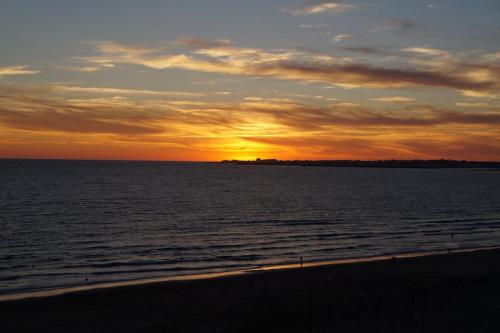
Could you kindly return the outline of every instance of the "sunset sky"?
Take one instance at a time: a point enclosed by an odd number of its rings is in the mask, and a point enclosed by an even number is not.
[[[197,0],[171,1],[93,0],[79,1],[57,0],[1,0],[0,8],[0,158],[54,158],[215,161],[225,159],[277,158],[282,159],[425,159],[444,158],[500,161],[500,0],[366,1]]]

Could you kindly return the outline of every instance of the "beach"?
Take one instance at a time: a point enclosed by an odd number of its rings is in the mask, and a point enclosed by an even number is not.
[[[498,313],[500,306],[500,249],[482,249],[481,250],[390,258],[380,258],[319,264],[267,269],[210,277],[117,286],[0,302],[2,332],[496,332],[500,331],[500,320]]]

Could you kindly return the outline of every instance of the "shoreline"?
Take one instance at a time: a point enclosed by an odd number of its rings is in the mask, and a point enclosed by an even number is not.
[[[2,332],[146,332],[150,333],[181,332],[337,332],[376,332],[380,333],[407,332],[500,332],[498,309],[500,302],[500,248],[496,248],[466,249],[453,252],[425,253],[398,255],[396,261],[388,256],[339,261],[333,264],[307,263],[302,269],[296,265],[268,269],[262,268],[242,274],[228,274],[202,279],[181,280],[130,285],[59,294],[48,297],[29,298],[0,302],[2,317]]]
[[[415,252],[407,252],[360,257],[333,259],[329,259],[291,263],[282,263],[266,266],[259,266],[255,268],[223,271],[219,272],[168,276],[111,282],[53,288],[47,289],[9,293],[0,295],[0,303],[5,302],[55,297],[70,294],[128,287],[145,286],[187,281],[199,281],[241,276],[249,276],[264,272],[290,270],[298,270],[303,268],[326,267],[340,265],[347,265],[389,261],[394,258],[398,259],[419,258],[449,254],[448,249],[439,249],[437,250]],[[500,250],[500,246],[484,246],[486,247],[471,248],[452,249],[451,254],[462,253],[477,252],[495,250]]]
[[[481,169],[485,168],[500,169],[500,162],[490,161],[463,161],[448,159],[441,159],[421,160],[417,159],[407,160],[322,160],[292,160],[262,159],[258,158],[254,160],[224,160],[219,163],[225,164],[242,165],[275,166],[291,166],[314,167],[342,167],[365,168],[413,169]]]

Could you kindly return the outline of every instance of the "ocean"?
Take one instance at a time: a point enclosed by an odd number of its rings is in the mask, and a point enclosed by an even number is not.
[[[470,248],[500,245],[500,172],[468,169],[397,169],[238,165],[213,163],[89,161],[0,160],[0,295],[6,294],[147,278],[219,272],[298,262],[300,256],[306,261],[314,261],[427,251]]]

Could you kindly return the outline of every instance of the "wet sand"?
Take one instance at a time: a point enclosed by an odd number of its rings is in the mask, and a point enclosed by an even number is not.
[[[86,290],[57,295],[0,302],[0,331],[5,332],[414,332],[500,332],[500,249],[485,249],[471,252],[431,255],[416,257],[338,263],[255,271],[248,274],[232,274],[202,279],[169,281]]]

